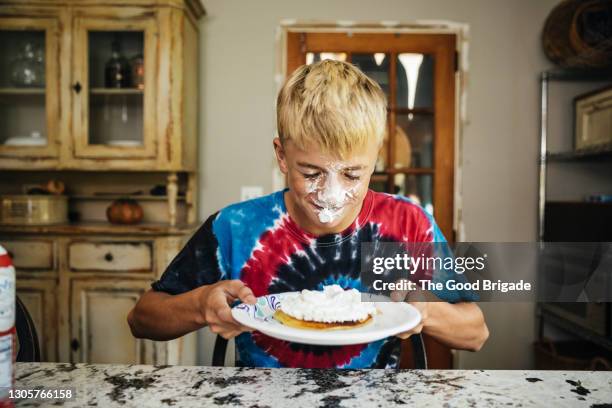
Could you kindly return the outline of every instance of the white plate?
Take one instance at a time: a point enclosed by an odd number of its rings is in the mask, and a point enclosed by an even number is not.
[[[235,320],[241,324],[259,331],[271,337],[292,342],[317,345],[346,345],[367,343],[375,341],[407,331],[418,325],[421,320],[421,316],[418,310],[405,302],[393,302],[381,296],[366,295],[368,301],[376,302],[378,313],[373,316],[372,322],[364,326],[351,329],[335,330],[323,330],[301,329],[286,326],[273,318],[274,311],[279,308],[284,296],[299,293],[297,292],[285,292],[287,293],[276,294],[259,297],[255,305],[251,305],[243,303],[236,306],[232,309],[232,314]]]

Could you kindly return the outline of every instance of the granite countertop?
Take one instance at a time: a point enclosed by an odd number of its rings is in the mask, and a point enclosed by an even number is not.
[[[555,371],[419,370],[334,370],[298,369],[262,369],[215,367],[35,363],[17,363],[15,387],[23,389],[43,388],[48,389],[72,388],[76,395],[75,399],[62,401],[22,400],[17,402],[16,407],[58,406],[81,407],[89,406],[108,407],[196,407],[222,405],[242,407],[276,407],[280,406],[305,407],[385,407],[391,405],[445,407],[532,407],[612,407],[612,372]]]

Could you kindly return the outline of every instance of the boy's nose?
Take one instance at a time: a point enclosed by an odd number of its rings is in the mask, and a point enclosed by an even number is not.
[[[344,203],[348,197],[348,193],[344,187],[338,182],[327,182],[324,189],[320,192],[319,197],[320,201],[327,204],[331,206],[336,206],[340,205]]]

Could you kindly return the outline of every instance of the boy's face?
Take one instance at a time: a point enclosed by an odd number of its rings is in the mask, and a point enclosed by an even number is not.
[[[276,137],[274,145],[280,170],[286,175],[289,189],[287,206],[300,226],[312,233],[318,235],[326,233],[339,232],[350,225],[357,216],[367,192],[371,175],[374,169],[379,149],[378,144],[373,140],[361,149],[353,152],[345,159],[323,152],[318,145],[312,144],[305,149],[301,149],[290,140],[283,143]]]

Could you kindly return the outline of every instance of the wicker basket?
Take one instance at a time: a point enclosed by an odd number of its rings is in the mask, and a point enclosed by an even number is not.
[[[551,61],[563,67],[582,68],[604,68],[612,66],[612,36],[610,32],[612,25],[612,0],[565,0],[552,10],[545,23],[542,37],[544,52]],[[589,24],[596,19],[599,24]]]
[[[536,369],[545,370],[599,370],[606,371],[612,369],[610,355],[592,344],[584,341],[565,341],[553,342],[547,339],[543,339],[534,343],[535,355],[535,363]]]

